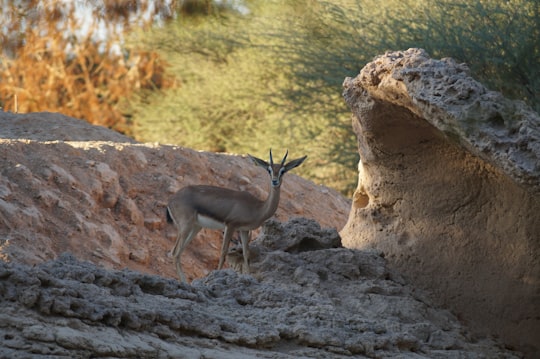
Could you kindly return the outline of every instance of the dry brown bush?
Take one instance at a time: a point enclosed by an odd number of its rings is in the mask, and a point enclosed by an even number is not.
[[[25,112],[45,111],[58,112],[117,130],[124,133],[130,133],[128,121],[117,106],[122,98],[127,98],[137,89],[160,89],[174,86],[174,80],[166,76],[165,71],[167,65],[155,52],[145,51],[126,51],[121,54],[115,54],[111,49],[117,40],[112,32],[106,41],[95,41],[94,36],[97,30],[97,21],[81,39],[74,35],[78,25],[73,7],[67,7],[59,3],[44,6],[40,0],[33,0],[6,8],[0,19],[5,30],[1,33],[2,53],[0,60],[0,105],[4,111]],[[111,27],[116,18],[127,29],[126,13],[106,9],[93,9],[108,13],[106,20]]]

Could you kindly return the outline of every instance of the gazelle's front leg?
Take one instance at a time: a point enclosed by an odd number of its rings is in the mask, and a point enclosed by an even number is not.
[[[240,231],[240,235],[242,244],[243,255],[244,263],[242,269],[242,273],[245,274],[250,274],[249,261],[249,255],[250,257],[249,249],[250,231]]]
[[[226,254],[228,251],[230,241],[233,234],[235,230],[234,228],[227,226],[225,229],[224,234],[221,252],[220,258],[218,266],[218,270],[222,269],[223,266],[225,261]]]

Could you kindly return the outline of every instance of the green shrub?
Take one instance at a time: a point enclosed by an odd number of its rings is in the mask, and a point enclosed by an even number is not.
[[[264,157],[270,147],[279,152],[289,148],[292,154],[309,155],[309,165],[298,169],[300,174],[350,194],[356,184],[357,148],[350,124],[350,112],[341,98],[343,79],[348,76],[356,76],[362,67],[375,56],[389,50],[399,50],[415,47],[425,48],[433,57],[452,57],[469,65],[473,76],[493,89],[501,91],[509,97],[523,100],[540,110],[539,87],[539,2],[531,0],[517,0],[502,2],[498,0],[391,0],[382,2],[377,0],[289,1],[254,0],[246,3],[250,10],[248,14],[235,13],[233,9],[210,16],[186,19],[182,16],[165,26],[133,37],[132,41],[158,51],[171,65],[171,70],[181,83],[179,88],[161,93],[142,94],[139,101],[131,102],[136,137],[141,140],[166,142],[204,150],[249,153]]]

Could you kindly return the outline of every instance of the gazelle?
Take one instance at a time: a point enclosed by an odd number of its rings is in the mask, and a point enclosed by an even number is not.
[[[266,200],[262,201],[247,192],[212,186],[202,185],[187,186],[179,190],[170,200],[167,207],[167,217],[169,222],[173,221],[178,230],[178,234],[175,245],[171,253],[175,259],[176,271],[182,281],[187,282],[185,275],[182,271],[180,257],[186,247],[202,228],[217,229],[224,230],[223,240],[219,262],[218,269],[222,269],[231,238],[235,231],[239,231],[242,245],[244,264],[242,268],[244,273],[249,273],[249,252],[248,244],[250,231],[259,227],[276,212],[279,203],[282,178],[285,173],[302,164],[308,156],[305,156],[285,163],[289,151],[287,151],[280,164],[274,164],[270,149],[269,163],[261,159],[248,155],[255,164],[266,169],[270,176],[271,189]]]
[[[226,260],[229,267],[235,271],[240,273],[244,273],[243,258],[243,250],[241,244],[240,238],[231,238],[232,247],[226,252]],[[250,245],[248,253],[248,262],[251,267],[252,262],[260,262],[262,258],[263,252],[261,246],[256,246]]]

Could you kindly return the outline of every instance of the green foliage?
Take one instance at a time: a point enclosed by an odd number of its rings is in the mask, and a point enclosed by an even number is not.
[[[488,0],[405,0],[380,2],[375,0],[339,1],[318,1],[319,8],[314,8],[310,16],[314,17],[313,34],[309,49],[302,47],[295,60],[298,75],[303,78],[326,72],[331,76],[321,78],[330,89],[355,66],[366,63],[374,56],[389,50],[398,50],[413,47],[425,48],[434,58],[449,57],[468,64],[474,77],[492,89],[500,91],[510,98],[523,100],[540,112],[540,37],[540,2],[533,0],[514,0],[510,1]]]
[[[356,142],[350,126],[350,112],[341,98],[341,85],[345,77],[357,75],[361,68],[375,56],[386,51],[418,47],[426,49],[433,57],[451,57],[468,64],[475,78],[510,97],[521,99],[540,110],[540,88],[539,2],[532,0],[436,0],[393,0],[382,2],[377,0],[291,1],[253,0],[245,3],[250,10],[248,14],[235,13],[234,8],[199,17],[180,17],[166,26],[133,36],[132,42],[158,50],[171,66],[171,70],[181,83],[179,88],[161,93],[142,93],[139,101],[131,102],[136,137],[141,140],[171,143],[204,150],[250,153],[264,158],[270,146],[277,152],[290,148],[292,156],[308,154],[308,162],[297,171],[303,175],[350,194],[355,185],[357,158]]]
[[[326,117],[327,107],[334,102],[342,104],[339,91],[322,93],[312,111],[301,111],[294,99],[285,92],[303,86],[292,80],[292,68],[285,62],[280,60],[279,50],[287,47],[287,39],[282,36],[290,19],[288,12],[276,2],[270,2],[251,6],[253,14],[242,16],[231,12],[196,20],[183,18],[167,25],[166,30],[160,29],[138,34],[131,42],[157,48],[171,65],[170,70],[181,82],[177,89],[157,94],[145,93],[127,109],[133,116],[135,137],[139,140],[178,144],[187,147],[219,152],[248,153],[266,158],[270,147],[277,153],[282,153],[289,149],[292,157],[308,154],[310,166],[304,166],[296,172],[314,180],[339,188],[350,188],[355,181],[356,174],[348,164],[330,163],[328,155],[338,136],[349,141],[353,138],[347,113],[339,127],[334,125],[335,117]],[[316,112],[315,108],[324,109],[325,114]]]

